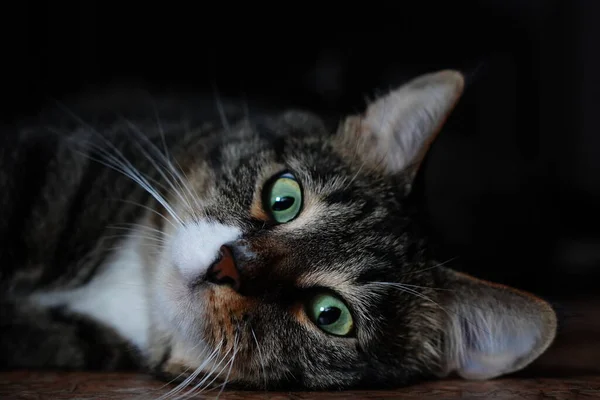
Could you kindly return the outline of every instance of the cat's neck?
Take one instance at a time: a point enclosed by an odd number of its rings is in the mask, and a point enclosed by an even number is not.
[[[118,247],[104,262],[98,274],[88,284],[73,289],[59,290],[37,293],[32,296],[33,302],[43,307],[64,307],[67,311],[79,314],[104,324],[111,328],[145,355],[151,344],[151,322],[149,302],[150,292],[149,280],[151,276],[146,256],[150,240],[144,230],[144,222],[148,222],[146,217],[141,224],[132,231],[124,240],[119,243]]]

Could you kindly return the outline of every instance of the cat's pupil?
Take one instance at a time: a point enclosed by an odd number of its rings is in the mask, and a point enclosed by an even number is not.
[[[322,310],[319,315],[318,320],[319,325],[329,325],[335,323],[339,318],[341,314],[341,310],[339,308],[335,307],[327,307],[329,308],[322,309]]]
[[[282,211],[287,209],[291,207],[294,203],[294,199],[295,198],[286,196],[284,197],[278,197],[276,198],[274,203],[272,206],[273,211]]]

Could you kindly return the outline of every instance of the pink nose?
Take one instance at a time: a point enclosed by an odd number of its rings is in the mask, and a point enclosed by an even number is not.
[[[231,250],[228,246],[224,245],[220,247],[220,258],[213,263],[209,268],[207,272],[207,278],[210,282],[221,285],[230,285],[234,290],[238,291],[241,285],[239,272],[238,271],[233,254]]]

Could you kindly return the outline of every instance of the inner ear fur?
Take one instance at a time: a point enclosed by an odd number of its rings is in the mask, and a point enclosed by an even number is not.
[[[431,144],[462,95],[464,84],[464,77],[460,72],[452,70],[444,70],[419,76],[369,104],[364,114],[351,116],[345,119],[341,125],[338,134],[341,148],[346,150],[350,156],[360,158],[362,163],[373,168],[380,168],[391,174],[403,172],[410,182],[414,177]]]
[[[444,346],[443,350],[444,367],[442,376],[454,372],[466,379],[480,380],[493,378],[521,370],[543,354],[554,340],[557,328],[557,319],[555,311],[547,302],[531,294],[510,287],[481,280],[465,274],[444,268],[445,285],[448,289],[442,305],[447,311],[447,319],[444,329]]]

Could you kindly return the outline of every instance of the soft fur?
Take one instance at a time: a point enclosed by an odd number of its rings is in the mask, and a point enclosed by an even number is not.
[[[420,77],[372,103],[363,115],[348,116],[332,131],[319,117],[299,110],[259,115],[226,108],[219,119],[206,114],[194,100],[143,102],[138,98],[77,104],[40,115],[37,122],[4,134],[0,157],[1,247],[0,362],[4,368],[30,367],[86,369],[141,368],[200,387],[219,381],[246,387],[322,389],[395,386],[455,372],[468,379],[486,379],[519,370],[539,356],[553,341],[557,322],[550,305],[529,295],[453,272],[429,257],[425,236],[418,225],[410,195],[412,183],[428,147],[463,92],[463,77],[456,71],[442,71]],[[349,305],[356,328],[350,337],[336,337],[323,332],[306,316],[305,305],[310,296],[321,290],[337,293]],[[264,208],[262,190],[272,177],[283,170],[291,171],[303,187],[303,206],[297,219],[276,225]],[[223,244],[230,244],[239,270],[239,288],[211,282],[205,276]]]

